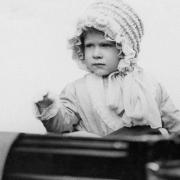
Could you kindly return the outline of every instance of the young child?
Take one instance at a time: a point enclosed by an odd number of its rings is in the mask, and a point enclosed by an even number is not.
[[[137,59],[140,48],[140,44],[143,34],[143,24],[135,11],[121,0],[98,0],[89,7],[83,16],[78,21],[75,34],[69,42],[73,52],[73,58],[77,61],[81,68],[85,69],[88,73],[83,77],[67,85],[60,95],[58,99],[53,98],[48,94],[44,95],[42,100],[36,102],[37,112],[37,117],[42,121],[48,132],[65,133],[65,132],[84,131],[101,136],[105,136],[114,132],[120,129],[138,127],[138,130],[145,127],[159,132],[165,135],[169,133],[178,133],[180,130],[180,111],[176,109],[164,88],[152,78],[145,74],[142,68],[137,65]]]

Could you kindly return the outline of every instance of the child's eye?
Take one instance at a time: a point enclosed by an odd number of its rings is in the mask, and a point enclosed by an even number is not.
[[[93,44],[85,44],[85,48],[89,48],[93,46]]]
[[[102,43],[101,46],[104,47],[113,47],[113,44],[106,43]]]

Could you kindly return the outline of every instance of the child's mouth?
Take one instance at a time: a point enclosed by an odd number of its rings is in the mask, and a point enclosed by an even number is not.
[[[99,67],[101,66],[105,66],[105,64],[103,63],[95,63],[91,65]]]

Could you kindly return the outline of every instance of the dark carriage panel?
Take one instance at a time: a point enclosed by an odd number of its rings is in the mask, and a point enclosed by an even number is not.
[[[80,180],[104,180],[108,179],[135,180],[143,180],[147,179],[146,168],[147,163],[153,161],[158,161],[180,159],[179,149],[180,150],[179,142],[173,138],[165,139],[159,136],[147,136],[133,137],[129,136],[119,137],[95,138],[66,137],[55,135],[41,135],[21,134],[12,147],[8,155],[7,161],[5,166],[3,180],[63,180],[69,179],[69,180],[77,178]]]

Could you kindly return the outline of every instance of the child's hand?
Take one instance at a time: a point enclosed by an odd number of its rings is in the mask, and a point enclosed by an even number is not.
[[[38,108],[40,114],[44,111],[42,110],[48,107],[52,104],[54,103],[55,99],[51,97],[53,96],[50,95],[50,93],[45,93],[47,94],[43,95],[43,99],[35,103]]]
[[[53,93],[51,92],[47,92],[46,90],[46,93],[40,93],[45,95],[42,96],[42,95],[35,97],[33,103],[34,101],[33,105],[34,103],[34,109],[36,118],[40,119],[41,121],[46,120],[48,120],[56,115],[59,109],[59,97]]]

